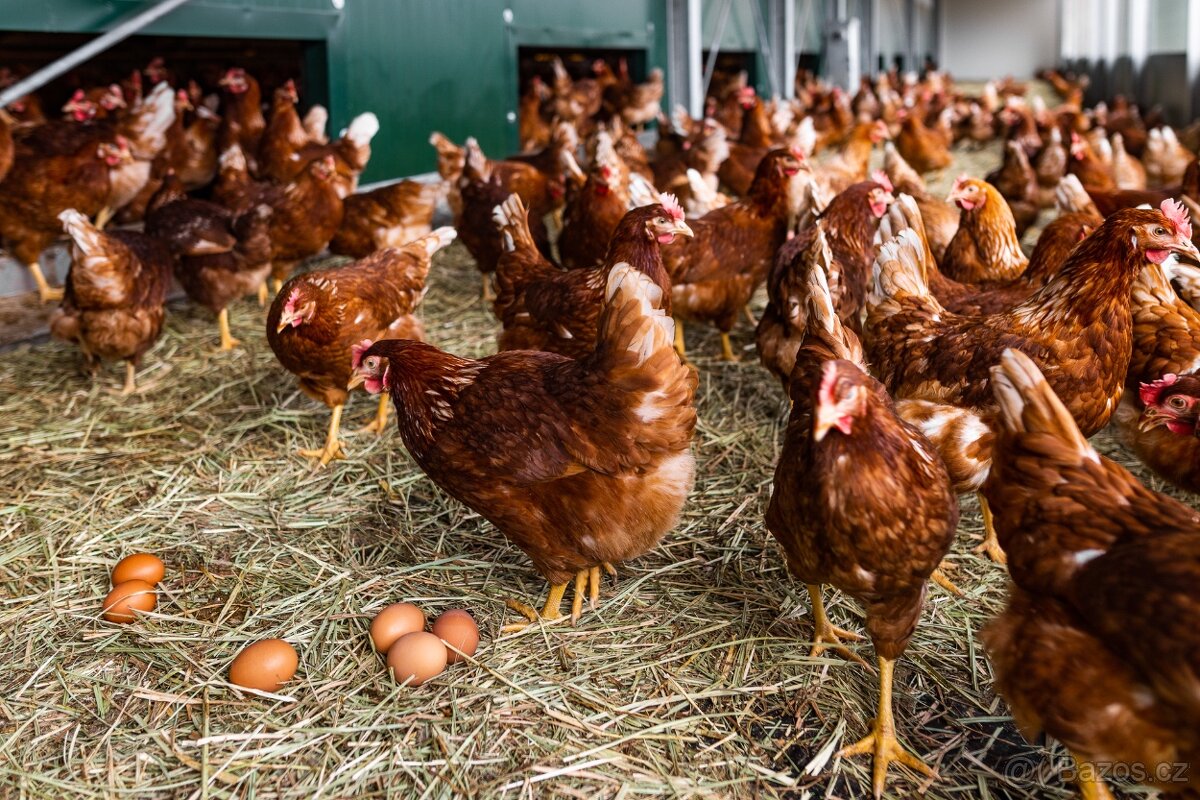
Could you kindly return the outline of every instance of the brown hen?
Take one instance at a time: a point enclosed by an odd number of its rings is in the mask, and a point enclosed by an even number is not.
[[[889,763],[896,761],[929,776],[934,771],[900,745],[896,735],[891,703],[894,662],[903,654],[915,630],[924,599],[926,583],[951,545],[959,513],[945,467],[929,442],[916,429],[898,417],[884,386],[869,376],[857,338],[840,324],[821,270],[812,271],[809,294],[807,336],[796,358],[789,391],[793,404],[766,516],[766,526],[783,548],[790,572],[808,586],[815,623],[813,656],[828,646],[856,659],[839,641],[858,637],[833,627],[824,611],[819,585],[828,582],[859,600],[866,608],[866,625],[880,664],[879,711],[868,736],[842,750],[839,756],[874,755],[872,788],[876,799],[882,796]]]
[[[85,215],[74,209],[66,209],[60,215],[63,227],[72,241],[72,264],[67,277],[62,304],[51,317],[50,330],[54,337],[77,343],[82,351],[88,371],[93,373],[103,359],[123,359],[127,363],[123,395],[136,391],[135,374],[143,355],[159,338],[165,314],[165,301],[171,266],[171,255],[166,246],[155,238],[133,231],[103,232],[92,225]]]
[[[534,622],[562,619],[560,605],[569,580],[574,578],[576,591],[571,617],[578,620],[588,583],[593,606],[599,597],[600,568],[645,554],[674,526],[693,481],[694,460],[690,447],[697,416],[693,404],[697,375],[673,352],[672,318],[661,309],[666,293],[648,276],[627,264],[618,264],[609,273],[595,351],[579,360],[545,352],[507,351],[479,360],[461,358],[416,341],[377,341],[364,352],[356,379],[395,402],[402,439],[416,463],[439,487],[487,519],[528,556],[551,587],[541,612],[513,600],[508,605]]]
[[[308,396],[326,404],[332,412],[326,443],[320,449],[299,451],[302,456],[317,460],[320,467],[344,455],[338,433],[341,415],[351,387],[350,382],[359,354],[354,348],[363,341],[390,338],[421,339],[425,331],[413,312],[426,292],[425,282],[433,254],[454,240],[456,231],[446,226],[401,248],[384,248],[360,260],[335,267],[307,272],[288,281],[275,299],[268,314],[266,329],[268,342],[281,364],[298,378],[300,387]],[[375,420],[365,429],[381,434],[386,420],[386,404],[381,401]]]
[[[1016,350],[1005,351],[991,381],[1001,414],[992,470],[983,491],[997,512],[995,526],[1008,557],[1013,586],[1008,607],[983,633],[998,685],[1022,731],[1031,738],[1043,731],[1064,743],[1076,760],[1076,776],[1084,798],[1109,797],[1095,762],[1140,765],[1150,784],[1167,792],[1195,793],[1196,778],[1160,767],[1200,761],[1200,697],[1195,688],[1200,669],[1200,643],[1191,624],[1200,610],[1200,513],[1168,497],[1147,490],[1123,468],[1094,451],[1032,360]]]

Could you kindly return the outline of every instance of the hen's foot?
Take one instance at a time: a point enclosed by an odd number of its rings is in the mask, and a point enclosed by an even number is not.
[[[62,300],[64,293],[63,287],[51,287],[45,277],[40,267],[39,263],[35,261],[27,266],[36,285],[39,297],[41,303],[57,302]]]
[[[819,657],[827,648],[851,661],[868,666],[862,658],[840,643],[844,641],[861,641],[864,637],[853,632],[845,630],[833,625],[828,619],[820,593],[820,586],[808,585],[808,589],[813,607],[814,627],[813,646],[810,652],[811,657]]]
[[[936,772],[919,758],[904,749],[895,736],[892,708],[892,691],[894,662],[880,657],[879,661],[880,681],[880,693],[877,718],[873,721],[871,733],[856,743],[843,748],[836,754],[840,758],[873,754],[873,772],[872,785],[874,797],[879,800],[885,787],[888,767],[892,762],[897,762],[929,777],[936,777]]]
[[[981,493],[979,498],[984,524],[984,540],[982,544],[974,548],[973,552],[978,553],[983,552],[994,562],[1003,565],[1007,565],[1007,557],[1000,544],[995,530],[991,510],[986,500]]]
[[[929,578],[936,584],[948,592],[959,597],[964,596],[963,591],[946,576],[946,571],[957,567],[951,561],[943,560],[937,569],[936,568]]]
[[[379,402],[376,415],[371,422],[356,431],[357,434],[361,434],[372,433],[376,435],[381,435],[385,429],[388,417],[389,395],[387,392],[382,392],[379,398]]]
[[[527,618],[527,621],[507,624],[501,628],[501,633],[509,633],[521,631],[533,624],[540,622],[552,622],[562,619],[561,604],[567,584],[551,584],[546,602],[541,612],[520,601],[511,599],[505,601],[509,609]]]
[[[880,729],[877,721],[872,723],[872,733],[855,743],[844,748],[837,753],[837,757],[850,757],[859,755],[874,754],[872,784],[874,797],[878,800],[882,795],[885,786],[888,767],[892,762],[897,762],[914,770],[928,777],[934,777],[937,773],[922,760],[905,749],[896,738],[893,731]]]
[[[302,456],[318,461],[317,468],[325,467],[333,459],[344,459],[343,443],[339,440],[340,420],[344,406],[339,405],[333,407],[325,445],[319,449],[301,449],[297,452]]]

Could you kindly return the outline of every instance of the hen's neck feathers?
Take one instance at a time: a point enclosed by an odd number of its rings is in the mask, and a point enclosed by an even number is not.
[[[1068,316],[1076,324],[1084,325],[1099,321],[1113,321],[1112,312],[1124,309],[1124,317],[1129,317],[1130,297],[1133,283],[1142,265],[1141,252],[1130,252],[1129,229],[1114,226],[1108,231],[1098,230],[1082,242],[1072,253],[1059,272],[1025,302],[1013,309],[1014,316],[1032,321],[1064,321]]]
[[[424,458],[434,443],[439,426],[452,417],[454,404],[463,388],[473,383],[484,363],[456,356],[424,343],[404,340],[395,343],[388,362],[386,385],[392,400],[403,411],[397,414],[398,425],[406,446],[417,460]]]

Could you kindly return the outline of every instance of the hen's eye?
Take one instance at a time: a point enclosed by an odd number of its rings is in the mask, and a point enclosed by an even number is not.
[[[1166,235],[1165,229],[1161,227],[1157,227],[1154,232],[1156,236],[1162,236]]]
[[[661,225],[665,225],[666,221],[664,217],[660,217],[656,219],[656,223]]]
[[[1181,409],[1186,407],[1186,401],[1180,396],[1173,396],[1168,401],[1168,405],[1172,407],[1172,408]]]

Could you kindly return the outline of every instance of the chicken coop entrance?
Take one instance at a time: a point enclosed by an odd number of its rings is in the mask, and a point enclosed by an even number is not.
[[[620,62],[624,60],[631,79],[635,82],[643,81],[646,76],[647,53],[645,49],[629,48],[591,48],[560,46],[518,46],[518,99],[527,89],[535,75],[549,85],[553,85],[554,79],[553,60],[558,57],[573,81],[594,76],[593,64],[598,60],[604,60],[615,74],[619,71]]]
[[[754,51],[723,50],[718,51],[708,94],[712,95],[714,89],[719,90],[729,84],[739,73],[744,71],[747,76],[746,85],[753,87],[757,85],[758,54]],[[703,50],[700,63],[707,65],[711,51]]]
[[[294,78],[301,98],[301,110],[315,103],[328,104],[329,92],[326,63],[326,42],[317,40],[254,39],[144,35],[134,36],[103,52],[48,84],[38,92],[48,117],[54,117],[76,88],[102,85],[126,80],[132,71],[144,69],[154,58],[162,57],[173,84],[181,88],[194,79],[205,93],[216,91],[222,72],[230,66],[241,66],[260,81],[264,102],[269,102],[273,89]],[[2,65],[18,77],[22,77],[74,50],[95,37],[91,34],[15,32],[4,31],[0,33],[0,52],[4,53]]]

